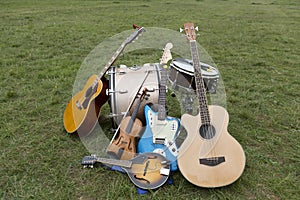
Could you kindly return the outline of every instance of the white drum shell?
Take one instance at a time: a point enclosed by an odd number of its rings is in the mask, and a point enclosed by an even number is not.
[[[140,94],[145,87],[149,90],[147,99],[143,100],[140,106],[137,116],[143,123],[145,122],[144,111],[144,106],[148,103],[152,103],[156,104],[158,102],[159,90],[159,82],[160,78],[159,67],[157,64],[146,64],[141,67],[136,66],[132,67],[120,66],[120,68],[113,67],[108,71],[109,79],[109,89],[108,91],[110,98],[111,117],[113,118],[113,122],[114,126],[118,126],[129,107],[132,101],[135,97],[139,88],[144,80],[145,81],[139,92]],[[136,105],[134,102],[127,115],[131,115]],[[149,73],[145,80],[145,77],[148,71]]]

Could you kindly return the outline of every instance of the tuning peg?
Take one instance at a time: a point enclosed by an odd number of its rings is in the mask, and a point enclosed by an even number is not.
[[[195,30],[198,31],[199,31],[198,25],[196,28],[195,26]]]
[[[182,32],[185,30],[181,28],[179,29],[181,33]]]

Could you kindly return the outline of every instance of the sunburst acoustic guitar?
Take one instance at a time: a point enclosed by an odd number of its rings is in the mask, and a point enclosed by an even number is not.
[[[82,136],[88,135],[93,129],[97,123],[101,108],[104,103],[108,100],[108,96],[106,94],[106,89],[108,88],[108,84],[104,76],[103,76],[115,61],[120,54],[126,46],[137,38],[141,33],[146,30],[142,27],[138,27],[136,31],[127,38],[121,45],[110,60],[105,66],[98,76],[97,75],[93,75],[89,78],[84,87],[81,91],[74,95],[68,103],[64,112],[64,124],[65,130],[69,133],[77,132]]]
[[[208,107],[205,87],[201,73],[197,47],[195,29],[193,23],[185,23],[184,28],[186,35],[189,40],[193,63],[195,71],[196,90],[199,102],[199,113],[196,117],[188,114],[181,115],[181,123],[185,128],[187,132],[187,136],[178,151],[178,163],[179,169],[185,178],[190,182],[198,186],[205,187],[219,187],[231,184],[241,176],[245,166],[245,154],[240,144],[228,133],[227,129],[229,118],[227,111],[222,106],[210,105]]]
[[[163,156],[157,153],[144,153],[138,155],[130,160],[119,160],[115,159],[99,158],[95,155],[89,156],[85,156],[82,160],[82,165],[85,167],[92,167],[98,162],[104,164],[118,166],[122,168],[128,175],[130,179],[134,184],[140,188],[145,189],[155,189],[163,185],[168,179],[170,172],[170,165],[168,160]]]

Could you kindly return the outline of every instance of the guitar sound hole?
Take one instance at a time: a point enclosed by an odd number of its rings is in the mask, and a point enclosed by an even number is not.
[[[202,138],[206,139],[210,139],[214,137],[216,133],[216,131],[213,125],[208,124],[205,124],[201,125],[201,126],[199,130],[199,132]]]

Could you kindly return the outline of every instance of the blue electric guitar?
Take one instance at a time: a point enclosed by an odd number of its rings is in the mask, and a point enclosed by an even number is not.
[[[164,49],[164,52],[160,61],[161,69],[161,83],[159,89],[159,93],[158,104],[151,106],[147,105],[144,107],[144,111],[146,122],[146,127],[145,131],[140,139],[138,143],[137,149],[138,153],[151,152],[159,153],[163,155],[170,161],[170,170],[175,171],[178,169],[177,164],[177,159],[178,149],[176,145],[175,140],[178,134],[180,126],[180,122],[179,119],[167,116],[166,111],[166,91],[167,69],[167,63],[172,57],[170,50],[173,46],[172,43],[167,43]]]

